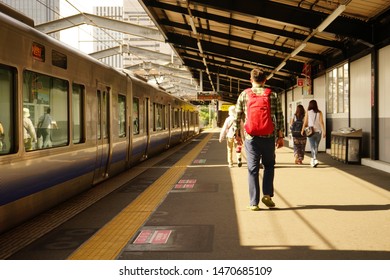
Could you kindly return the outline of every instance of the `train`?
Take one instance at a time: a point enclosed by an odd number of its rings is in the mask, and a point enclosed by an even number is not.
[[[2,127],[0,157],[0,234],[92,187],[99,187],[99,183],[124,171],[131,168],[150,157],[188,140],[200,133],[199,124],[199,114],[197,106],[168,93],[158,86],[151,85],[141,78],[121,70],[110,67],[70,47],[51,37],[36,30],[28,19],[0,12],[0,123]],[[49,125],[43,126],[44,121]]]

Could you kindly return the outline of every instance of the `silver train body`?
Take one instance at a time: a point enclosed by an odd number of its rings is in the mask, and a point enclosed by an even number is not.
[[[58,41],[37,31],[32,27],[4,14],[0,13],[0,122],[5,130],[1,137],[0,162],[0,233],[10,229],[46,210],[94,186],[99,188],[97,184],[135,165],[146,158],[161,152],[199,133],[198,111],[196,107],[161,90],[125,73],[111,68],[71,48],[65,46]],[[27,130],[24,117],[25,110],[28,109],[28,116],[37,132],[40,118],[50,108],[50,125],[47,130],[50,134],[49,138],[41,137],[36,139],[26,138]]]

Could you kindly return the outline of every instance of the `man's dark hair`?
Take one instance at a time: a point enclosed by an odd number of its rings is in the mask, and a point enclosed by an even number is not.
[[[264,72],[258,68],[253,68],[255,69],[252,69],[251,73],[251,77],[250,77],[254,82],[258,83],[262,83],[266,80],[266,76]]]

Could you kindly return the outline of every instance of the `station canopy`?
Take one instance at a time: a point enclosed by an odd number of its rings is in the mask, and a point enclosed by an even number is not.
[[[199,91],[205,93],[217,93],[234,102],[242,90],[249,86],[249,72],[257,66],[267,73],[266,86],[272,87],[275,91],[283,91],[296,85],[298,81],[310,79],[322,74],[328,69],[350,59],[370,53],[377,48],[389,44],[390,24],[390,1],[386,0],[225,0],[218,1],[213,0],[139,0],[139,1],[182,62],[189,70],[192,76],[199,84]]]

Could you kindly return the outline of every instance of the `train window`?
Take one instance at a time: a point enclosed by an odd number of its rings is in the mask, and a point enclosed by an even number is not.
[[[52,64],[55,66],[65,69],[67,69],[67,56],[57,51],[53,50],[52,53]]]
[[[101,139],[101,126],[102,121],[101,114],[101,91],[99,90],[97,90],[97,100],[98,104],[97,109],[97,139]]]
[[[181,113],[182,117],[182,127],[185,128],[186,126],[186,113],[183,109],[182,111],[182,115]]]
[[[68,129],[68,99],[69,85],[67,81],[25,70],[23,77],[23,106],[25,134],[25,149],[28,151],[38,149],[54,147],[67,145],[69,136]],[[30,128],[30,120],[35,128],[33,129]],[[27,123],[29,132],[26,131],[26,125]],[[31,142],[27,141],[31,138]]]
[[[139,99],[137,98],[133,98],[133,111],[132,115],[133,129],[133,135],[136,135],[140,133],[140,126],[139,128],[140,121],[139,114],[140,110]]]
[[[157,115],[158,112],[156,112],[157,110],[156,105],[158,104],[154,103],[153,104],[153,108],[152,106],[153,113],[152,111],[153,121],[153,131],[156,131],[157,129],[157,125],[158,127],[157,122],[158,121],[157,118],[158,118]]]
[[[44,62],[45,60],[45,48],[44,46],[37,43],[33,43],[32,46],[32,54],[33,58],[39,61]]]
[[[174,112],[173,119],[173,128],[178,128],[180,125],[179,126],[180,122],[180,111],[176,108],[175,107],[173,114]]]
[[[172,108],[171,113],[171,128],[175,128],[175,110],[176,109]]]
[[[15,75],[16,71],[7,67],[0,66],[0,125],[0,155],[8,154],[14,152],[15,152],[14,145],[15,140],[14,133],[14,101],[15,96],[14,91],[14,87]]]
[[[161,109],[162,125],[162,129],[165,130],[166,130],[166,107],[165,105],[161,105]]]
[[[119,133],[119,137],[126,137],[126,96],[122,95],[118,95],[118,125],[119,125],[118,129]]]
[[[199,126],[199,114],[197,111],[195,114],[195,125],[198,126]]]
[[[188,114],[189,121],[188,125],[190,128],[193,123],[193,113],[189,111]]]
[[[98,113],[97,111],[98,117],[97,139],[102,139],[102,135],[104,139],[108,139],[108,131],[109,115],[108,110],[109,106],[108,101],[108,96],[109,88],[107,88],[107,91],[103,90],[103,91],[99,90],[97,91],[98,107]]]
[[[74,144],[85,142],[84,129],[84,109],[85,87],[82,85],[77,84],[73,84],[72,87],[72,121],[73,119],[72,128],[72,132],[73,138],[72,140]]]
[[[109,111],[108,94],[109,90],[107,87],[107,91],[103,91],[102,100],[102,107],[103,113],[102,117],[103,123],[103,135],[104,139],[107,139],[109,134],[108,132],[109,116]]]
[[[153,130],[156,131],[160,131],[165,129],[165,106],[161,104],[155,103],[154,102],[153,111],[154,123]]]

